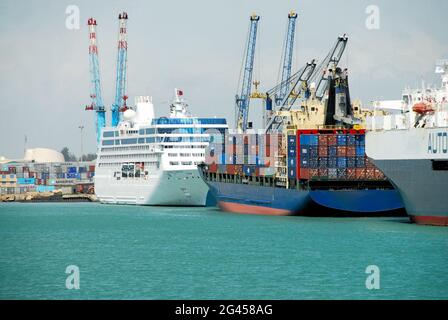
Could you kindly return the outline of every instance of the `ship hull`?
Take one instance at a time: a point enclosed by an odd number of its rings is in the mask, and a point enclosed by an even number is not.
[[[366,137],[366,153],[380,170],[385,174],[401,195],[407,213],[411,221],[419,224],[448,226],[448,172],[446,165],[448,158],[448,128],[411,128],[413,129],[369,132]]]
[[[240,184],[217,182],[207,182],[212,194],[216,199],[219,207],[223,210],[228,212],[248,214],[275,215],[294,215],[301,211],[310,201],[308,192],[304,191],[299,192],[292,190],[270,187]]]
[[[399,193],[394,190],[324,190],[314,191],[300,190],[242,184],[229,183],[210,181],[208,183],[211,192],[216,199],[220,208],[224,211],[236,213],[268,215],[291,215],[324,216],[328,215],[337,216],[369,216],[388,212],[399,209],[403,207]],[[314,205],[318,205],[317,208],[309,209]]]
[[[323,207],[343,211],[366,215],[401,209],[403,208],[403,204],[399,192],[395,190],[390,190],[373,189],[369,190],[339,190],[311,191],[310,196],[313,201]]]
[[[113,172],[102,172],[102,170],[98,170],[95,180],[95,192],[100,202],[110,204],[152,205],[167,206],[206,206],[208,187],[199,176],[198,170],[160,171],[160,175],[153,175],[148,179],[124,179],[118,180],[113,178]]]
[[[412,222],[419,224],[432,225],[448,226],[448,171],[433,171],[431,160],[373,160],[374,162],[392,182],[400,193],[407,212]]]

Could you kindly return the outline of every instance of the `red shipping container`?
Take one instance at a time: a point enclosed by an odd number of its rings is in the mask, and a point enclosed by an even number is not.
[[[345,146],[337,146],[337,156],[346,156],[347,151],[347,147]]]
[[[366,169],[362,168],[358,168],[354,169],[356,170],[356,179],[361,180],[365,180],[366,178]]]
[[[374,169],[374,173],[375,179],[379,180],[383,180],[385,179],[385,175],[378,169]]]
[[[218,172],[217,171],[218,165],[215,163],[211,164],[208,167],[208,171],[214,173]]]
[[[334,134],[330,134],[332,135],[328,135],[327,138],[328,145],[336,145],[337,143],[337,136]]]
[[[366,175],[366,179],[370,180],[374,180],[375,178],[375,169],[371,168],[367,168],[366,170],[365,168]]]
[[[320,176],[319,175],[319,173],[318,169],[309,169],[309,177],[311,178]]]
[[[327,146],[328,144],[328,136],[324,134],[320,134],[318,137],[318,142],[319,146]]]
[[[356,169],[354,168],[347,168],[346,173],[347,171],[347,179],[352,180],[356,180]]]
[[[346,152],[346,156],[351,157],[357,156],[356,155],[356,146],[347,146]]]
[[[325,146],[320,145],[318,148],[318,155],[321,157],[327,157],[328,155],[328,148],[325,144]]]
[[[235,167],[236,166],[232,164],[228,164],[227,163],[226,168],[227,173],[231,174],[235,174],[236,172]]]
[[[318,173],[319,177],[328,177],[328,169],[318,169]]]
[[[243,166],[241,165],[235,165],[235,172],[239,174],[241,174],[243,171]]]
[[[308,180],[310,177],[310,169],[308,168],[300,168],[300,171],[299,178],[302,179]]]

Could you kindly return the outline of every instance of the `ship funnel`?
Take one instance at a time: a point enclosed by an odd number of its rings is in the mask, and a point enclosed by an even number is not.
[[[136,111],[136,115],[135,122],[141,124],[151,124],[151,123],[155,116],[154,110],[154,106],[152,102],[152,98],[148,96],[139,96],[135,98]]]

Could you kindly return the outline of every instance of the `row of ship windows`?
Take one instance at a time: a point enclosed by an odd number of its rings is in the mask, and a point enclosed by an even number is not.
[[[122,147],[115,147],[101,148],[102,153],[103,152],[120,151],[127,151],[146,150],[150,150],[150,146],[146,145],[147,146],[140,146]],[[154,147],[151,147],[151,149],[154,149]]]
[[[179,157],[177,156],[184,157],[192,157],[190,156],[197,157],[203,157],[206,155],[202,153],[195,153],[189,154],[191,153],[179,153],[181,154],[175,153],[168,153],[168,156],[171,157]]]
[[[207,137],[156,137],[156,138],[153,137],[149,138],[132,138],[112,140],[103,140],[102,143],[103,146],[121,145],[136,144],[152,143],[161,142],[209,142],[211,138]]]
[[[99,167],[120,167],[121,169],[122,164],[120,163],[99,163]],[[149,161],[151,162],[145,162],[145,167],[159,167],[159,162],[153,162]]]
[[[171,161],[168,163],[172,166],[182,165],[186,166],[191,165],[194,163],[194,165],[199,165],[200,163],[200,162],[184,161],[180,162],[180,165],[178,161]]]
[[[149,150],[150,150],[150,146],[146,145],[147,146],[140,146],[120,147],[109,147],[101,148],[101,152],[109,152],[128,151]],[[164,148],[171,149],[205,149],[207,145],[164,145]],[[152,150],[155,147],[151,147]]]
[[[164,148],[171,149],[205,149],[206,147],[206,145],[164,145]]]
[[[182,134],[195,134],[212,133],[216,133],[225,134],[226,128],[156,128],[158,129],[152,128],[147,129],[133,130],[122,131],[122,134],[136,134],[143,135],[164,134],[169,134],[173,133]],[[119,131],[103,131],[103,137],[105,138],[120,137]]]
[[[157,158],[157,155],[151,154],[118,154],[116,155],[102,155],[101,154],[100,159],[117,159],[134,158]]]

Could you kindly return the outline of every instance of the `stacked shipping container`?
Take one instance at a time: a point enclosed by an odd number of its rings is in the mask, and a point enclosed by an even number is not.
[[[263,134],[250,133],[246,134],[227,134],[225,140],[225,145],[220,142],[211,142],[207,150],[205,162],[208,164],[208,171],[212,173],[237,174],[248,176],[273,176],[276,172],[274,168],[275,156],[284,152],[284,147],[282,143],[283,138],[282,134]]]
[[[41,192],[51,190],[60,185],[73,185],[77,183],[93,183],[93,179],[95,171],[95,167],[94,162],[68,163],[21,163],[12,163],[0,166],[0,180],[5,176],[14,175],[14,184],[8,184],[0,182],[0,193],[23,193],[31,191],[36,191]]]
[[[368,159],[365,154],[365,132],[362,130],[322,131],[312,130],[298,130],[296,135],[288,135],[288,175],[290,179],[297,179],[308,180],[312,179],[329,180],[384,180],[385,178],[381,171],[376,168]],[[295,164],[295,170],[291,169]]]

